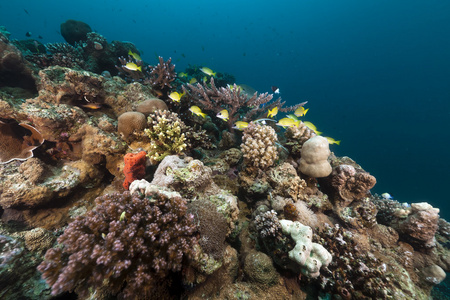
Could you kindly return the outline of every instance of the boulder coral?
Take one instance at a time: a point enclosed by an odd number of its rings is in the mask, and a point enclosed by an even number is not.
[[[299,169],[302,173],[311,177],[316,178],[326,177],[331,174],[332,168],[330,164],[327,160],[330,154],[329,145],[327,139],[321,136],[315,136],[306,141],[303,145],[301,152],[301,157],[299,165]]]
[[[245,167],[246,171],[252,174],[257,174],[259,170],[266,171],[269,167],[273,166],[278,157],[277,147],[276,144],[278,140],[275,130],[272,127],[251,122],[245,130],[242,138],[243,142],[241,145],[241,149],[243,154]]]
[[[125,112],[118,117],[118,131],[123,137],[126,141],[132,134],[141,134],[144,130],[146,128],[147,122],[146,118],[144,114],[140,112]]]

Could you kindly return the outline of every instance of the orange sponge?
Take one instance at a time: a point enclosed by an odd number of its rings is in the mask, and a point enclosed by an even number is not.
[[[124,156],[124,160],[125,164],[123,171],[125,175],[125,179],[123,185],[124,189],[127,190],[129,189],[129,185],[135,180],[144,178],[145,174],[145,168],[146,152],[142,151],[136,154],[134,153],[129,153]]]

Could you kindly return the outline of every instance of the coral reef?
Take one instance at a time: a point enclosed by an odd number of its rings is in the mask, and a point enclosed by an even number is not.
[[[186,150],[187,146],[184,131],[186,130],[185,124],[179,119],[177,114],[167,111],[158,110],[148,116],[148,127],[144,131],[146,135],[150,138],[150,148],[148,152],[148,156],[153,163],[159,162],[169,155],[181,153]]]
[[[176,76],[175,67],[171,62],[171,57],[166,62],[162,57],[158,57],[159,62],[156,66],[150,67],[148,71],[147,70],[147,75],[143,82],[145,84],[150,84],[152,87],[160,89],[168,89],[172,88],[171,83],[175,80]]]
[[[301,152],[301,158],[299,164],[299,170],[304,174],[314,178],[326,177],[333,171],[330,164],[327,160],[330,154],[329,145],[328,141],[324,137],[320,136],[316,136],[307,140],[303,145]]]
[[[111,194],[97,198],[95,209],[73,221],[57,240],[63,247],[53,248],[47,251],[44,262],[39,265],[38,269],[51,287],[53,295],[76,289],[81,296],[87,296],[90,288],[96,289],[107,288],[112,295],[122,293],[124,297],[131,298],[140,295],[148,297],[157,288],[158,280],[167,276],[171,272],[181,271],[183,257],[192,255],[192,246],[197,243],[194,233],[193,216],[186,213],[187,209],[185,201],[175,192],[171,192],[155,185],[153,189],[147,189],[143,196],[132,195],[128,192]]]
[[[119,116],[118,121],[118,131],[123,137],[126,141],[132,134],[141,134],[145,129],[147,124],[147,120],[144,114],[140,112],[125,112]]]
[[[277,136],[274,129],[272,127],[251,122],[248,127],[244,130],[243,141],[241,148],[243,154],[245,166],[245,170],[250,173],[254,174],[261,170],[265,171],[274,164],[278,157],[277,146],[276,148]]]

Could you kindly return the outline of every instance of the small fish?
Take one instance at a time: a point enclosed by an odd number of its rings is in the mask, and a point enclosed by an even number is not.
[[[271,117],[275,117],[277,115],[278,111],[278,107],[274,107],[271,111],[269,108],[267,116],[268,118]]]
[[[249,123],[248,125],[248,122],[238,121],[236,123],[235,121],[235,126],[232,127],[232,128],[240,130],[242,130],[248,127]]]
[[[382,196],[381,197],[384,199],[388,200],[389,199],[393,199],[393,197],[388,193],[384,193],[380,195]]]
[[[286,118],[288,117],[280,119],[276,125],[284,127],[289,127],[298,126],[300,122],[301,121],[296,121],[290,118]]]
[[[126,220],[126,213],[124,210],[120,216],[119,220],[122,221]]]
[[[100,109],[102,106],[102,104],[98,103],[87,103],[89,104],[81,105],[83,108],[93,109],[92,110]]]
[[[40,34],[38,37],[39,39],[43,39],[43,38]]]
[[[317,131],[317,129],[315,125],[310,122],[306,121],[302,123],[304,124],[304,125],[310,129],[315,133],[318,135],[320,135],[322,132]]]
[[[231,91],[235,90],[235,86],[236,86],[236,90],[239,91],[239,90],[242,91],[243,91],[243,90],[242,86],[235,84],[233,85],[227,84],[227,86]]]
[[[176,102],[180,102],[180,101],[182,97],[185,93],[184,92],[182,93],[181,94],[175,91],[171,93],[170,93],[168,97],[174,101]]]
[[[207,78],[205,75],[202,80],[205,84],[207,82]]]
[[[30,15],[28,11],[25,9],[23,9],[26,14],[29,15]]]
[[[216,76],[216,72],[213,72],[210,68],[206,67],[202,67],[201,69],[200,67],[200,71],[210,76],[216,77],[214,76]]]
[[[132,62],[128,62],[124,67],[129,70],[134,71],[141,71],[142,73],[142,67],[137,65],[136,64]]]
[[[25,36],[26,34],[26,37],[31,37],[32,33],[33,32],[26,32]]]
[[[200,108],[197,106],[191,106],[189,109],[192,113],[196,115],[201,116],[204,118],[206,117],[206,114],[202,112]]]
[[[340,145],[340,142],[342,141],[337,141],[333,138],[329,137],[324,137],[328,140],[329,144],[335,144]]]
[[[276,86],[271,86],[272,91],[276,94],[279,94],[280,93],[280,89]]]
[[[135,53],[130,50],[128,51],[128,55],[129,55],[135,59],[135,60],[140,61],[142,60],[140,56],[138,55],[140,54]]]
[[[295,121],[299,121],[298,120],[297,116],[293,114],[289,114],[288,116],[287,114],[287,117]]]
[[[298,117],[302,117],[302,116],[306,115],[307,111],[308,113],[309,108],[307,109],[306,109],[302,106],[300,107],[299,107],[295,110],[294,114]]]
[[[180,72],[182,73],[179,73],[179,77],[187,77],[188,75],[188,74],[184,72]]]
[[[229,117],[229,114],[227,110],[225,109],[224,109],[218,113],[217,114],[216,116],[221,119],[225,121],[228,121]]]
[[[197,83],[197,79],[193,77],[194,78],[190,78],[192,79],[188,82],[191,84]]]

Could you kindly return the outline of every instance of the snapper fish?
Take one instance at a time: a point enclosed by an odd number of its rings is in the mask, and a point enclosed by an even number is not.
[[[206,118],[206,113],[203,113],[199,107],[197,106],[191,106],[189,109],[192,113],[196,115],[201,116],[204,118]]]
[[[300,107],[299,107],[295,110],[294,114],[296,115],[294,116],[300,117],[305,116],[309,109],[310,108],[306,109],[302,106]]]
[[[217,117],[225,121],[228,121],[229,117],[229,114],[227,110],[225,109],[221,110],[218,114],[217,112],[216,118]]]
[[[206,67],[202,67],[201,69],[200,67],[200,71],[209,76],[213,76],[214,77],[216,76],[216,72],[213,72],[210,68]]]
[[[175,91],[171,93],[170,93],[168,97],[174,101],[176,102],[180,102],[180,101],[182,97],[185,93],[184,92],[182,93],[181,94]]]
[[[240,130],[243,130],[248,127],[249,123],[247,122],[241,121],[237,121],[236,123],[235,121],[235,126],[232,127],[232,128]]]
[[[287,117],[285,118],[280,119],[276,125],[284,127],[288,127],[297,126],[300,124],[300,120],[296,121],[290,118]]]
[[[333,138],[329,137],[325,137],[329,143],[330,144],[335,144],[340,145],[341,141],[337,141]]]
[[[190,78],[192,79],[188,82],[191,84],[197,83],[197,79],[193,77],[194,78]]]
[[[187,77],[188,75],[188,74],[184,72],[180,72],[182,73],[179,73],[179,77]]]
[[[131,51],[130,49],[128,52],[128,55],[134,58],[135,60],[140,61],[142,60],[140,56],[138,56],[140,55],[136,53]]]
[[[128,62],[124,67],[125,68],[132,71],[138,71],[142,72],[142,67],[132,62]]]
[[[306,121],[302,123],[311,130],[318,135],[322,134],[322,132],[317,131],[317,130],[316,126],[313,123]]]
[[[275,117],[277,115],[278,111],[278,107],[274,107],[271,111],[269,108],[267,116],[268,118],[271,117]]]

